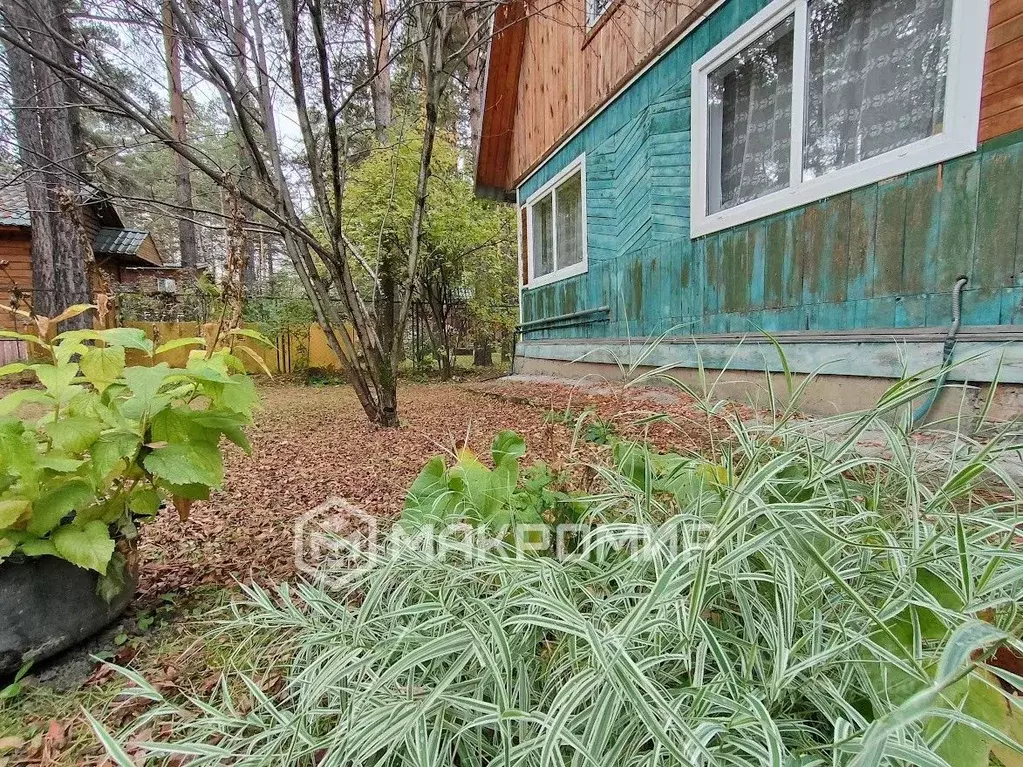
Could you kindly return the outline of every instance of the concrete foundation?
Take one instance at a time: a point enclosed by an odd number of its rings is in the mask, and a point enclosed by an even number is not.
[[[673,367],[662,371],[661,385],[670,386],[667,377],[675,378],[696,390],[717,399],[726,399],[747,403],[759,408],[766,408],[770,402],[768,375],[776,398],[784,404],[787,391],[784,374],[741,370],[706,370],[702,379],[698,369],[687,367]],[[899,379],[848,375],[818,375],[805,390],[798,408],[808,414],[825,416],[868,409],[875,405],[881,397]],[[591,382],[604,381],[619,383],[624,379],[622,367],[611,363],[570,361],[517,356],[513,368],[514,374],[550,376],[571,381],[586,379]],[[929,419],[933,422],[959,417],[972,425],[990,397],[990,384],[950,380],[936,402]],[[1023,418],[1023,384],[1004,383],[997,386],[987,418],[994,421],[1007,421]],[[632,379],[654,368],[640,366],[627,375]],[[796,386],[806,380],[807,374],[793,373]],[[651,378],[649,384],[658,385],[656,378]]]

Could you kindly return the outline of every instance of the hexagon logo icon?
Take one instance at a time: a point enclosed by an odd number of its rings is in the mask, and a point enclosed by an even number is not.
[[[381,547],[379,523],[375,516],[342,498],[332,497],[297,518],[294,529],[295,569],[319,585],[329,588],[341,588],[355,576],[374,566],[376,556]]]

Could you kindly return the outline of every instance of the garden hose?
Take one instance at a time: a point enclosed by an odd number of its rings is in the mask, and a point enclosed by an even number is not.
[[[964,275],[957,278],[952,295],[952,323],[946,336],[943,348],[941,371],[935,383],[934,389],[926,402],[921,405],[913,415],[913,428],[927,418],[947,380],[954,352],[957,337],[961,326],[962,293],[969,279]]]

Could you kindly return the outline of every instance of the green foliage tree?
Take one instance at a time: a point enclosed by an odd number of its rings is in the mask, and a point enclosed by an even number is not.
[[[466,300],[470,323],[495,336],[514,322],[514,313],[507,308],[515,302],[514,216],[510,209],[475,197],[470,179],[461,167],[454,136],[438,135],[431,163],[432,185],[426,211],[422,248],[424,263],[417,283],[417,295],[423,306],[443,374],[450,374],[453,351],[446,324],[455,297]],[[371,266],[379,274],[386,271],[386,261],[409,249],[423,131],[411,127],[407,116],[390,130],[391,147],[374,149],[349,175],[343,206],[351,237],[363,253],[376,260]],[[385,291],[375,293],[383,301]],[[386,307],[377,306],[378,314]]]

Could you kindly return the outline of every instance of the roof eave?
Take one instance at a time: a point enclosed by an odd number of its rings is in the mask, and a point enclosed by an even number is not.
[[[514,201],[514,189],[509,188],[508,163],[513,135],[520,72],[524,47],[526,23],[525,0],[510,0],[499,6],[493,21],[490,49],[488,53],[484,86],[484,103],[475,174],[475,191],[477,196],[504,201]]]

